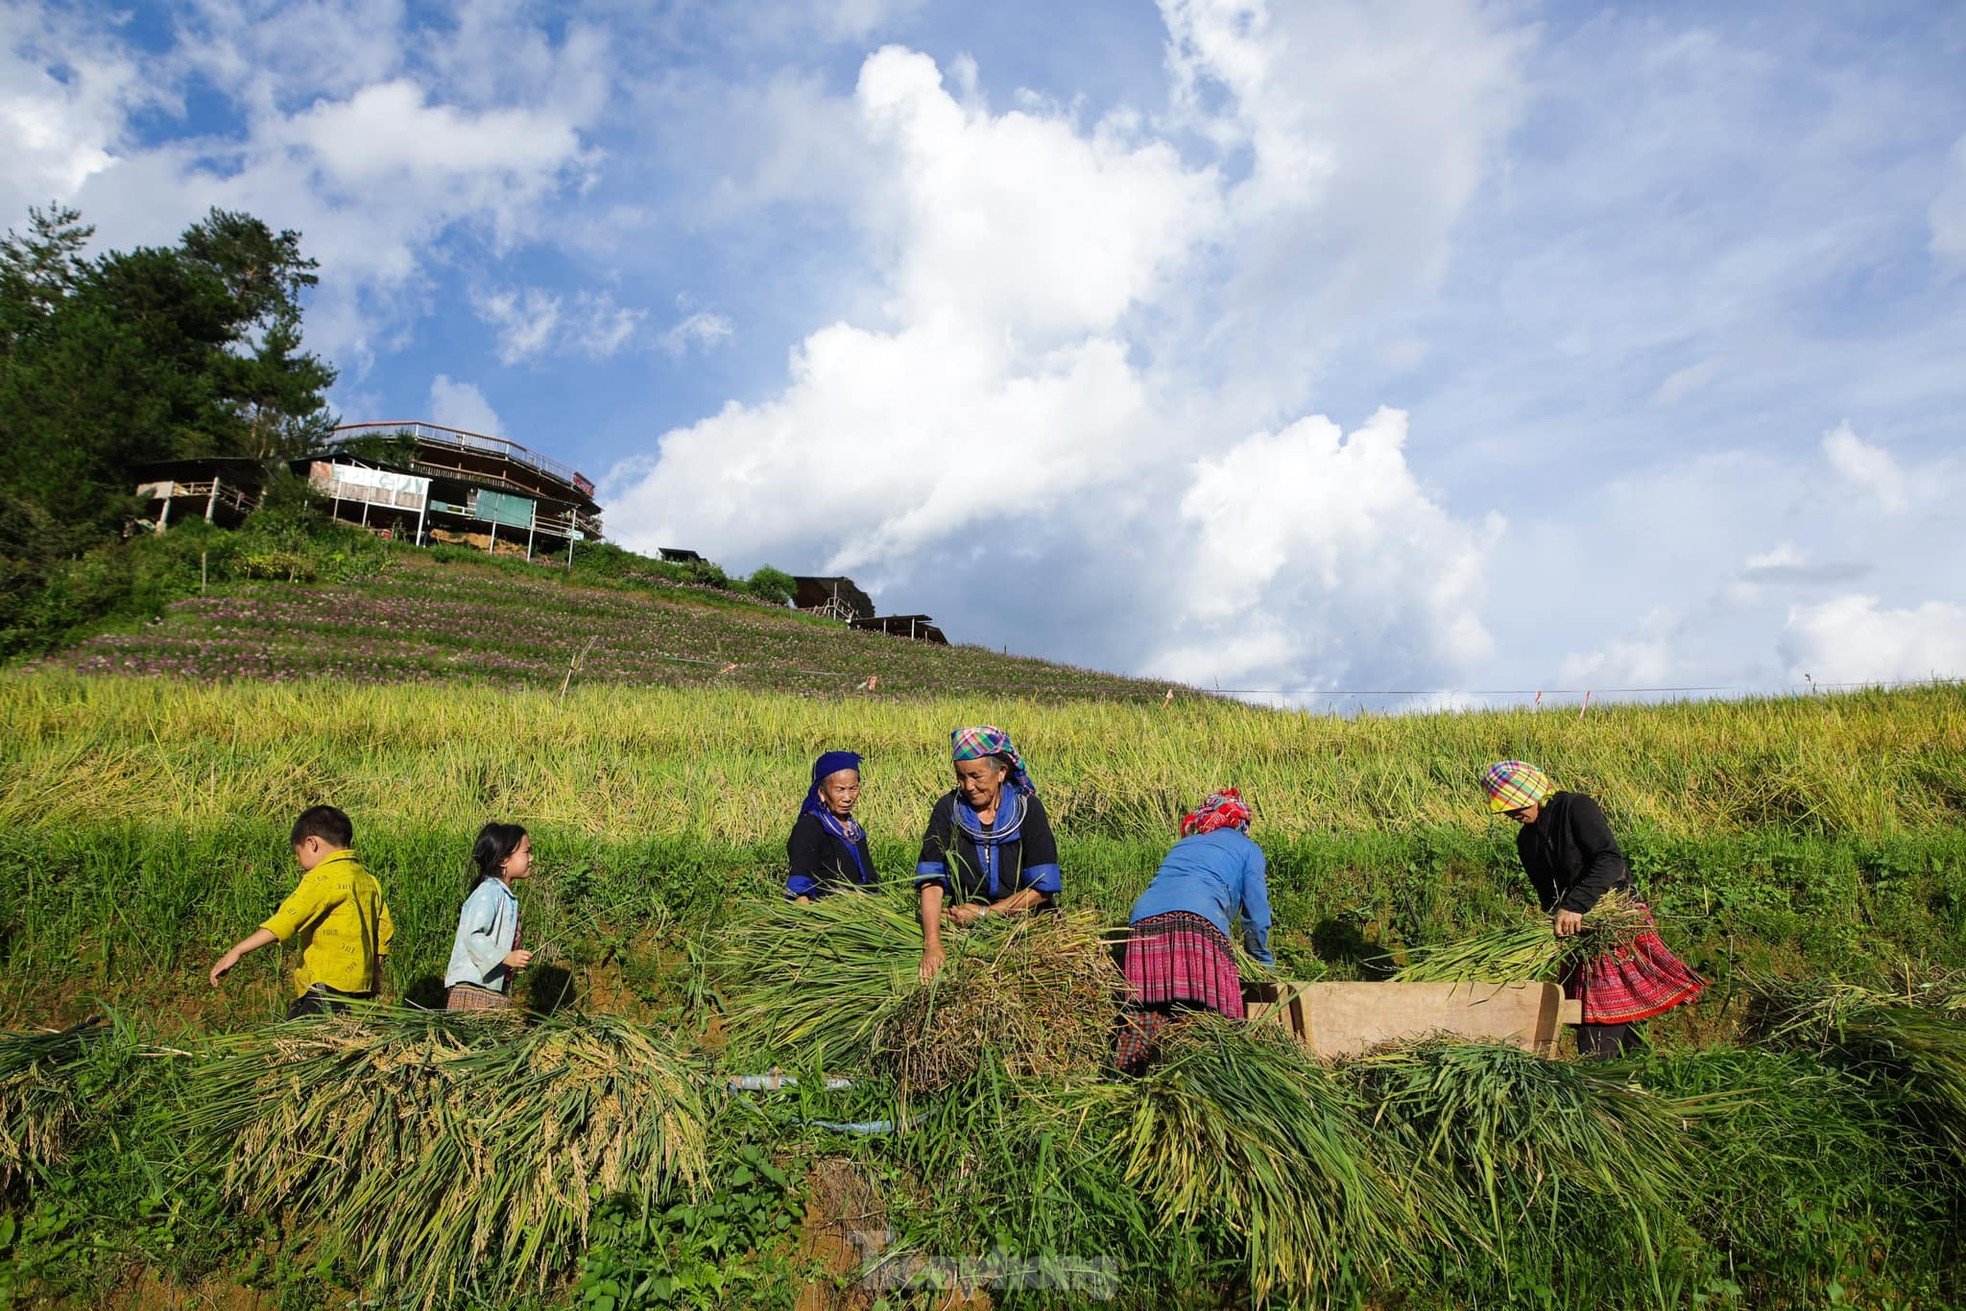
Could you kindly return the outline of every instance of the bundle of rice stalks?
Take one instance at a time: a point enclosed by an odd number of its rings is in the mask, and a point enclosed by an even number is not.
[[[1449,1040],[1431,1040],[1368,1054],[1347,1064],[1344,1074],[1364,1095],[1375,1130],[1406,1140],[1419,1163],[1447,1187],[1467,1194],[1482,1244],[1506,1267],[1512,1255],[1535,1244],[1553,1227],[1574,1235],[1604,1233],[1603,1216],[1627,1218],[1637,1233],[1656,1292],[1664,1240],[1693,1190],[1689,1169],[1691,1146],[1685,1130],[1690,1117],[1713,1108],[1693,1100],[1672,1100],[1573,1063],[1548,1060],[1512,1046]]]
[[[1012,1073],[1051,1074],[1095,1064],[1109,1049],[1122,981],[1088,911],[986,919],[966,928],[945,927],[942,939],[948,961],[929,986],[917,982],[922,940],[912,888],[861,895],[836,895],[807,906],[775,902],[747,908],[710,943],[705,964],[719,986],[732,1047],[795,1066],[876,1066],[920,1091],[945,1087],[974,1073],[983,1048],[996,1050]]]
[[[994,1053],[1009,1076],[1046,1078],[1094,1071],[1109,1060],[1123,981],[1089,916],[1060,914],[984,923],[972,932],[965,950],[930,984],[908,994],[882,1016],[873,1033],[873,1068],[895,1079],[905,1091],[935,1092],[975,1076],[985,1050]]]
[[[28,1175],[37,1175],[66,1159],[85,1116],[86,1096],[79,1079],[94,1048],[111,1030],[93,1020],[61,1031],[0,1034],[0,1194]]]
[[[1286,1033],[1206,1015],[1178,1027],[1163,1047],[1163,1058],[1144,1079],[1118,1091],[1125,1109],[1118,1138],[1129,1177],[1159,1211],[1164,1226],[1176,1229],[1221,1227],[1243,1247],[1249,1289],[1254,1300],[1346,1297],[1383,1276],[1416,1238],[1416,1211],[1384,1173],[1385,1155],[1365,1139],[1354,1096],[1300,1043]]]
[[[1890,994],[1850,984],[1795,984],[1761,979],[1749,980],[1755,994],[1755,1023],[1767,1040],[1815,1049],[1836,1065],[1861,1076],[1899,1098],[1923,1132],[1961,1163],[1966,1163],[1966,1018],[1951,1005],[1953,997],[1947,989]]]
[[[427,1305],[479,1280],[542,1286],[548,1275],[578,1254],[598,1200],[625,1191],[647,1199],[668,1182],[699,1185],[706,1171],[707,1119],[702,1071],[673,1041],[652,1031],[606,1019],[553,1020],[533,1028],[465,1023],[434,1013],[374,1008],[353,1019],[292,1025],[223,1041],[192,1078],[181,1126],[202,1152],[223,1158],[224,1189],[250,1212],[282,1213],[322,1228],[312,1241],[348,1258],[377,1291]]]
[[[1397,982],[1480,982],[1505,983],[1555,980],[1569,967],[1597,954],[1628,945],[1648,926],[1646,916],[1628,894],[1612,890],[1583,916],[1582,932],[1562,939],[1553,934],[1550,917],[1533,912],[1517,923],[1449,943],[1413,948],[1405,965],[1390,977]]]

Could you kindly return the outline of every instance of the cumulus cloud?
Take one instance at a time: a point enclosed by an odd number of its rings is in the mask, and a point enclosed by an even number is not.
[[[1966,607],[1943,601],[1929,601],[1912,608],[1884,608],[1875,596],[1853,594],[1838,597],[1817,605],[1792,607],[1779,646],[1792,680],[1812,679],[1818,684],[1898,681],[1966,677]]]
[[[483,435],[503,436],[503,423],[478,386],[474,384],[454,380],[447,375],[439,374],[432,381],[429,396],[429,406],[433,422]]]
[[[1847,421],[1825,435],[1822,448],[1833,469],[1845,482],[1875,498],[1879,505],[1888,512],[1897,513],[1907,508],[1909,500],[1905,478],[1890,452],[1882,447],[1861,441]]]
[[[878,311],[815,329],[793,350],[786,389],[664,435],[658,451],[619,466],[607,480],[611,527],[631,546],[688,541],[742,564],[769,559],[847,571],[935,610],[960,639],[966,624],[1039,629],[1047,649],[1070,658],[1249,686],[1341,686],[1348,678],[1426,683],[1486,653],[1489,640],[1476,615],[1488,542],[1501,525],[1460,520],[1425,488],[1405,459],[1406,415],[1383,409],[1349,433],[1321,415],[1249,429],[1242,394],[1198,385],[1178,361],[1208,336],[1168,337],[1238,228],[1236,184],[1214,164],[1192,164],[1134,115],[1118,113],[1088,124],[1030,97],[999,113],[977,96],[971,77],[953,92],[928,56],[893,46],[866,60],[856,87],[854,129],[879,180],[864,193],[867,227],[879,234]]]

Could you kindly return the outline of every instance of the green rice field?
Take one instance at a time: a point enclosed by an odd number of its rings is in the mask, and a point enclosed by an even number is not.
[[[1283,713],[1193,696],[1118,700],[1039,687],[866,696],[552,678],[392,683],[349,677],[109,677],[44,666],[0,677],[0,1028],[0,1299],[68,1306],[945,1306],[966,1274],[1002,1305],[1954,1307],[1966,1302],[1966,987],[1966,689],[1955,685],[1780,700],[1340,719]],[[1526,898],[1509,827],[1481,807],[1477,771],[1498,757],[1525,757],[1604,803],[1669,944],[1713,985],[1698,1004],[1651,1023],[1649,1054],[1598,1067],[1468,1043],[1421,1042],[1333,1068],[1257,1032],[1202,1024],[1145,1080],[1100,1071],[1097,1004],[1045,1008],[1059,987],[1097,997],[1098,927],[1122,923],[1189,804],[1216,785],[1241,787],[1269,859],[1280,971],[1293,978],[1384,978],[1413,952],[1519,921]],[[934,999],[914,993],[907,910],[827,904],[828,920],[785,921],[782,845],[814,754],[838,746],[867,755],[862,814],[883,876],[906,879],[932,799],[947,786],[947,732],[964,723],[997,722],[1018,738],[1060,835],[1070,920],[1057,941],[979,936]],[[203,974],[294,882],[285,827],[313,801],[342,805],[397,918],[388,1009],[356,1024],[283,1026],[280,951],[259,952],[215,992]],[[534,1022],[471,1029],[400,1005],[438,1004],[472,833],[489,818],[528,826],[539,874],[524,890]],[[770,1069],[852,1075],[852,1088],[725,1095],[725,1078]],[[938,1014],[979,1027],[927,1083],[908,1034],[937,1037]]]

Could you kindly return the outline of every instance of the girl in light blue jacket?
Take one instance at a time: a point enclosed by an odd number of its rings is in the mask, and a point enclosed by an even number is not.
[[[448,1011],[505,1009],[511,1005],[511,977],[531,963],[533,953],[521,948],[521,920],[519,899],[511,884],[530,876],[531,841],[523,826],[488,822],[478,834],[471,856],[477,871],[462,910],[445,979]]]

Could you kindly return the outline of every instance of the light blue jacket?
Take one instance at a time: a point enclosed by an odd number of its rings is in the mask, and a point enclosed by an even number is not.
[[[1244,942],[1251,955],[1265,964],[1275,963],[1267,941],[1272,917],[1267,897],[1266,862],[1260,847],[1238,828],[1224,828],[1182,839],[1171,848],[1149,886],[1134,903],[1129,917],[1133,922],[1177,910],[1201,915],[1233,939],[1237,920],[1241,919]]]
[[[519,902],[516,894],[501,878],[484,878],[467,898],[462,909],[445,980],[446,988],[463,982],[503,993],[509,988],[510,974],[502,959],[512,950],[519,923]]]

